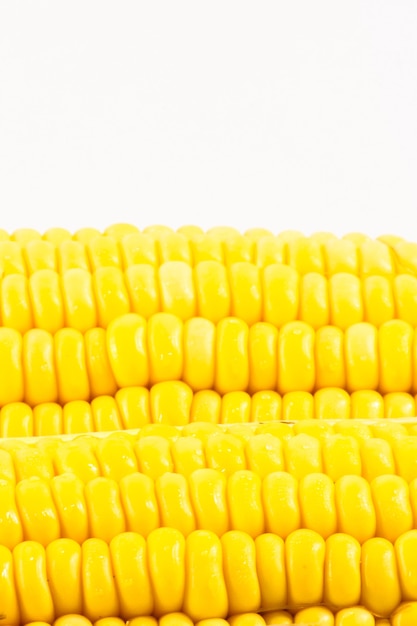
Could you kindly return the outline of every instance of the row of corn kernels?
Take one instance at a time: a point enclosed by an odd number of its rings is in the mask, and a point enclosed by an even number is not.
[[[231,616],[227,619],[219,618],[211,618],[194,622],[184,613],[168,613],[159,619],[149,616],[137,617],[126,622],[120,618],[115,617],[101,618],[93,623],[85,617],[80,615],[67,615],[59,617],[51,624],[44,622],[32,622],[23,626],[266,626],[271,625],[278,626],[294,624],[301,626],[414,626],[417,619],[417,603],[405,602],[397,609],[391,619],[387,618],[377,618],[370,612],[362,606],[356,606],[333,612],[325,607],[321,606],[305,608],[293,613],[286,611],[272,611],[261,614],[257,613],[248,613]]]
[[[295,530],[285,540],[272,533],[261,534],[254,540],[247,533],[229,530],[220,538],[208,530],[196,530],[185,537],[176,529],[161,527],[151,532],[146,539],[137,533],[120,533],[109,544],[100,539],[90,538],[81,544],[69,539],[56,539],[45,548],[37,542],[21,542],[11,551],[4,546],[0,546],[2,612],[7,616],[9,626],[35,621],[53,622],[57,616],[74,613],[83,615],[92,621],[105,617],[119,617],[129,619],[142,615],[160,616],[182,610],[194,621],[210,618],[223,618],[234,614],[316,606],[322,604],[334,610],[360,605],[379,617],[388,617],[406,601],[417,601],[417,567],[414,555],[417,548],[417,531],[413,530],[399,536],[394,544],[383,538],[373,537],[361,545],[352,537],[343,533],[332,534],[326,541],[316,532],[306,529]]]
[[[169,232],[137,232],[113,235],[102,235],[91,230],[72,238],[58,236],[47,239],[33,238],[27,233],[10,240],[0,240],[0,266],[3,274],[18,273],[29,274],[40,269],[50,269],[60,271],[73,267],[77,267],[93,271],[100,267],[115,267],[123,269],[135,264],[144,263],[156,266],[169,261],[182,261],[192,266],[207,260],[220,262],[228,266],[241,262],[255,263],[259,267],[264,267],[272,263],[281,263],[291,266],[302,274],[313,272],[329,275],[339,272],[347,272],[362,276],[374,274],[392,276],[399,272],[416,273],[416,244],[388,236],[381,240],[373,240],[363,235],[348,235],[340,239],[331,234],[320,233],[307,237],[297,233],[285,232],[275,236],[270,233],[262,233],[255,237],[242,235],[238,233],[200,233],[192,235]]]
[[[172,261],[164,264],[157,269],[144,264],[131,266],[124,272],[116,268],[99,268],[92,274],[83,269],[69,269],[61,275],[49,269],[38,270],[29,277],[17,274],[5,276],[1,281],[0,294],[0,317],[2,325],[24,332],[34,327],[54,332],[65,326],[84,332],[96,326],[105,328],[118,316],[131,312],[137,313],[146,319],[160,311],[173,314],[185,321],[197,315],[215,323],[229,316],[238,317],[250,326],[263,321],[280,328],[286,323],[299,319],[317,329],[330,324],[344,330],[354,324],[365,321],[378,327],[391,319],[402,319],[413,326],[417,326],[417,277],[401,273],[392,279],[380,276],[370,276],[363,279],[344,273],[336,273],[329,279],[317,273],[309,273],[301,276],[292,268],[278,264],[270,265],[262,271],[248,263],[233,264],[228,271],[220,262],[201,262],[193,269],[184,263]]]
[[[358,423],[335,422],[334,430],[324,423],[298,422],[294,425],[270,423],[243,430],[231,424],[226,432],[212,424],[191,424],[180,431],[174,427],[165,427],[162,435],[160,425],[145,426],[136,436],[126,432],[111,433],[101,437],[83,435],[64,441],[57,437],[41,437],[30,443],[14,439],[0,439],[0,478],[15,483],[26,478],[37,477],[49,480],[55,475],[72,473],[84,482],[102,476],[117,480],[138,471],[154,479],[169,471],[188,476],[194,471],[206,468],[216,469],[227,475],[246,469],[256,472],[261,478],[272,472],[286,471],[298,480],[311,473],[324,472],[334,481],[345,475],[362,475],[368,482],[382,475],[398,475],[410,482],[417,478],[417,438],[414,425],[409,426],[413,433],[409,435],[405,425],[383,421],[379,424],[365,425]]]
[[[395,542],[400,535],[417,528],[417,479],[408,484],[401,476],[381,475],[369,482],[359,475],[344,475],[334,482],[328,474],[311,473],[298,480],[288,472],[271,472],[261,479],[257,473],[246,470],[237,471],[226,477],[222,472],[212,469],[198,469],[187,476],[166,472],[154,480],[144,474],[132,473],[122,478],[119,483],[110,478],[98,477],[85,483],[73,474],[63,474],[48,480],[37,478],[22,479],[15,487],[12,482],[0,480],[0,545],[13,549],[23,540],[37,541],[45,547],[58,538],[67,538],[81,543],[91,536],[110,542],[116,535],[126,531],[136,532],[146,538],[153,531],[161,527],[177,528],[185,537],[197,529],[209,530],[220,537],[230,530],[245,532],[254,539],[264,533],[273,533],[285,539],[293,532],[301,528],[313,530],[325,539],[338,532],[349,534],[361,544],[375,536]]]
[[[202,318],[193,318],[184,324],[178,317],[165,313],[157,313],[147,321],[137,314],[128,314],[115,319],[107,330],[95,328],[84,334],[72,328],[62,328],[53,335],[41,329],[32,329],[23,335],[11,328],[0,328],[0,406],[15,402],[25,402],[31,406],[47,402],[58,402],[62,405],[75,400],[89,400],[101,395],[113,395],[121,388],[136,386],[148,387],[163,382],[179,381],[193,390],[214,390],[223,395],[235,391],[246,391],[252,394],[265,390],[278,391],[281,395],[297,391],[311,392],[329,387],[346,389],[351,393],[364,390],[386,394],[398,392],[417,394],[417,333],[408,323],[398,320],[387,322],[378,329],[367,323],[354,324],[344,333],[338,328],[327,326],[315,332],[311,326],[300,321],[287,323],[279,332],[271,324],[259,323],[250,328],[239,318],[227,318],[215,325]]]

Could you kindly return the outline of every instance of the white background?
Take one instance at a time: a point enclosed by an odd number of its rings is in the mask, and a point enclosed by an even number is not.
[[[375,236],[389,232],[417,241],[417,4],[416,0],[280,1],[177,1],[27,1],[1,0],[0,9],[0,227],[11,232],[20,227],[33,227],[41,232],[55,225],[75,230],[88,225],[101,229],[116,222],[130,222],[141,228],[152,224],[213,226],[223,224],[243,230],[259,225],[274,232],[294,228],[308,234],[326,229],[340,235],[357,230]]]

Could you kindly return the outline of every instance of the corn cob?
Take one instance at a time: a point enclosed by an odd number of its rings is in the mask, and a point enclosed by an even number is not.
[[[375,615],[387,618],[405,602],[416,602],[416,566],[411,556],[417,530],[401,535],[394,544],[383,538],[370,538],[361,546],[354,538],[342,533],[333,535],[326,541],[314,531],[305,529],[294,531],[285,540],[271,533],[258,536],[255,541],[247,534],[237,531],[228,531],[220,538],[208,530],[197,530],[184,537],[179,531],[169,528],[158,528],[145,539],[136,533],[123,533],[114,537],[109,544],[99,539],[89,538],[81,545],[69,539],[59,539],[51,542],[46,549],[39,543],[31,541],[20,542],[12,552],[1,545],[0,554],[3,575],[0,581],[3,601],[2,610],[11,626],[34,621],[53,622],[56,617],[72,613],[81,614],[93,621],[106,617],[119,617],[126,619],[150,614],[158,617],[181,610],[193,621],[243,613],[287,609],[297,610],[323,604],[335,611],[360,605]]]

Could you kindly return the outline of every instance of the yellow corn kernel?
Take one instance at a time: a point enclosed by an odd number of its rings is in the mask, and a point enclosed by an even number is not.
[[[135,429],[143,427],[151,422],[151,417],[149,399],[149,393],[148,389],[140,387],[119,389],[115,395],[115,397],[124,429]]]
[[[197,238],[197,240],[200,236],[204,234],[204,232],[202,228],[196,225],[191,224],[187,224],[182,226],[178,228],[176,232],[179,233],[184,236],[191,241]]]
[[[291,474],[284,472],[273,472],[265,477],[262,486],[262,494],[265,517],[265,527],[267,533],[272,533],[281,537],[285,540],[292,532],[300,528],[301,522],[301,516],[298,497],[298,481]]]
[[[252,395],[251,404],[251,422],[261,423],[263,422],[276,421],[281,419],[281,410],[282,400],[280,394],[274,391],[265,390],[256,392]]]
[[[262,276],[263,302],[263,320],[279,328],[285,324],[297,319],[299,307],[299,286],[300,278],[298,272],[294,269],[286,265],[282,265],[277,263],[268,266],[264,268]]]
[[[382,439],[376,437],[372,437],[361,442],[361,453],[362,475],[369,483],[378,476],[391,475],[396,473],[394,458],[392,449],[389,443]]]
[[[393,281],[393,286],[397,315],[398,318],[408,323],[413,327],[417,326],[417,277],[406,274],[398,274]]]
[[[30,406],[22,402],[11,402],[0,409],[0,437],[4,438],[25,437],[32,437],[34,432],[33,417],[33,413]]]
[[[353,324],[362,322],[364,318],[361,288],[361,282],[358,277],[347,273],[339,273],[331,276],[329,280],[329,296],[330,318],[330,324],[344,330]]]
[[[373,275],[387,276],[389,277],[394,274],[394,267],[392,255],[390,247],[381,241],[373,240],[363,241],[359,248],[360,272],[362,277]]]
[[[399,536],[395,542],[395,553],[398,569],[399,578],[402,592],[402,599],[408,601],[417,601],[417,572],[415,556],[415,551],[417,547],[417,530],[412,529]]]
[[[27,272],[23,256],[22,247],[15,241],[4,241],[0,241],[0,254],[2,275],[5,276],[15,274],[27,275]]]
[[[335,626],[375,626],[379,624],[380,620],[375,621],[375,618],[373,614],[365,608],[361,606],[352,606],[354,607],[345,608],[337,612],[335,616]]]
[[[149,379],[148,355],[147,350],[147,327],[145,319],[134,313],[130,313],[112,320],[108,326],[106,336],[109,361],[118,387],[141,386],[147,386]]]
[[[214,383],[215,369],[215,334],[216,330],[214,324],[209,320],[199,317],[195,317],[185,322],[183,332],[184,339],[183,343],[184,355],[183,378],[184,382],[188,384],[194,392],[201,390],[212,388]]]
[[[81,548],[78,543],[70,539],[61,538],[50,543],[46,548],[46,568],[48,584],[50,588],[53,599],[56,617],[72,614],[82,613],[81,559]]]
[[[18,544],[13,551],[13,564],[15,583],[19,604],[21,623],[25,624],[36,620],[43,621],[51,625],[55,618],[55,613],[53,601],[47,578],[45,550],[41,544],[31,541],[25,541]]]
[[[198,316],[206,318],[216,324],[221,320],[231,315],[231,296],[226,267],[222,264],[218,262],[209,260],[200,262],[195,266],[194,273],[194,277],[197,301],[197,312]]]
[[[61,537],[68,538],[81,545],[89,536],[89,525],[86,501],[84,491],[84,484],[80,478],[70,473],[58,475],[52,478],[50,485],[52,495],[60,524]]]
[[[396,469],[396,473],[404,478],[407,483],[409,483],[417,477],[417,437],[412,435],[410,436],[404,436],[393,442],[392,447]]]
[[[157,276],[155,267],[143,263],[130,266],[125,270],[125,281],[131,304],[131,311],[147,319],[156,313],[160,310],[160,298],[157,280]]]
[[[123,240],[126,236],[139,233],[139,229],[135,226],[131,224],[123,223],[115,223],[106,228],[103,233],[105,235],[113,238],[117,241]]]
[[[183,475],[187,477],[194,471],[205,467],[205,459],[202,441],[192,436],[186,436],[183,432],[183,436],[172,442],[172,456],[174,464],[175,472]]]
[[[60,278],[56,271],[46,270],[40,270],[31,275],[28,282],[30,301],[31,301],[34,324],[37,328],[41,328],[53,334],[60,329],[64,327],[64,309],[60,284]]]
[[[88,400],[90,396],[90,389],[86,363],[83,336],[80,332],[70,328],[62,328],[54,335],[54,340],[56,371],[58,384],[58,399],[61,404],[76,400]]]
[[[401,598],[401,590],[399,581],[396,561],[394,547],[387,539],[375,537],[365,542],[362,546],[361,557],[362,597],[361,603],[369,610],[375,614],[384,617],[388,617],[399,605]]]
[[[229,236],[224,239],[224,243],[225,265],[231,266],[243,262],[251,263],[253,261],[254,253],[254,243],[252,239],[239,234],[240,235]]]
[[[1,283],[1,297],[0,308],[2,324],[7,327],[15,330],[22,334],[29,330],[33,325],[32,307],[29,294],[28,283],[26,276],[18,274],[5,275]]]
[[[179,318],[171,314],[161,312],[152,316],[148,321],[148,351],[150,371],[150,381],[152,385],[160,382],[180,379],[183,371],[183,323]]]
[[[261,615],[257,613],[242,613],[244,614],[230,616],[227,621],[228,621],[229,626],[265,626],[265,622]]]
[[[73,268],[66,271],[62,274],[62,290],[65,320],[65,325],[76,329],[83,333],[90,329],[97,326],[97,315],[92,283],[92,277],[89,271],[78,268]]]
[[[284,444],[284,451],[286,470],[298,479],[309,474],[323,471],[322,462],[322,446],[319,440],[306,434],[301,433],[287,440]]]
[[[324,420],[331,419],[345,420],[350,418],[351,401],[351,397],[344,389],[334,388],[324,388],[317,391],[314,395],[314,414],[315,418]]]
[[[416,623],[417,615],[417,602],[409,602],[403,604],[392,614],[391,618],[391,622],[392,626],[411,626]]]
[[[0,596],[2,600],[1,616],[6,620],[5,624],[13,626],[20,624],[20,611],[13,569],[13,559],[12,554],[6,545],[5,546],[2,541],[0,544],[0,570],[2,574],[0,578]]]
[[[15,488],[13,483],[6,480],[0,479],[0,486],[0,563],[5,554],[1,552],[3,547],[11,550],[23,540],[23,529],[15,499]],[[2,575],[0,578],[0,590],[3,577]]]
[[[365,321],[373,325],[377,328],[382,324],[394,318],[395,314],[394,298],[391,280],[383,276],[368,276],[362,280],[362,289],[365,315],[364,317]],[[402,319],[402,316],[398,316]]]
[[[384,417],[384,401],[382,396],[378,392],[370,390],[362,390],[351,393],[351,417],[355,419],[370,419],[372,420],[382,418]]]
[[[180,233],[166,232],[159,235],[156,240],[157,248],[161,264],[172,261],[181,261],[191,266],[192,259],[190,243],[187,237]]]
[[[16,502],[22,524],[24,536],[25,540],[36,541],[45,546],[52,541],[60,537],[60,526],[58,514],[53,500],[49,482],[36,477],[23,480],[16,485]]]
[[[323,465],[326,473],[332,480],[337,481],[341,476],[350,475],[356,475],[360,476],[362,471],[359,445],[354,437],[335,434],[330,436],[322,443],[323,461]]]
[[[170,261],[161,265],[158,272],[159,290],[160,294],[162,311],[175,315],[184,321],[196,315],[196,299],[194,287],[192,270],[189,264],[183,261]]]
[[[110,551],[117,592],[120,603],[120,613],[124,620],[131,620],[139,615],[151,615],[153,610],[153,597],[147,559],[145,538],[136,533],[126,532],[113,538],[110,544]]]
[[[234,262],[229,269],[229,279],[231,294],[231,315],[241,319],[250,326],[262,320],[262,299],[261,276],[259,268],[254,264],[247,262]]]
[[[143,233],[132,233],[124,235],[120,241],[120,250],[123,267],[126,268],[136,265],[143,264],[155,266],[159,263],[155,237],[149,234]]]
[[[71,241],[65,241],[60,244],[57,249],[58,263],[58,269],[60,274],[62,275],[69,270],[74,269],[81,269],[89,272],[91,271],[89,261],[87,255],[85,246],[81,243],[72,239]]]
[[[155,482],[155,490],[160,512],[162,526],[176,528],[186,537],[196,528],[193,509],[191,505],[188,482],[184,476],[174,473],[165,473],[157,478]]]
[[[344,235],[343,238],[344,239],[351,241],[357,246],[359,247],[364,243],[368,241],[371,241],[371,237],[363,233],[359,232],[352,232]]]
[[[261,604],[262,610],[267,610],[271,607],[282,606],[287,606],[287,581],[285,565],[285,561],[284,540],[280,537],[271,533],[264,533],[255,539],[256,562],[257,572],[261,595]],[[270,623],[286,623],[278,621]]]
[[[192,398],[192,391],[188,385],[181,381],[166,381],[153,385],[150,391],[150,406],[152,421],[157,424],[171,424],[176,426],[180,426],[189,423]]]
[[[292,614],[285,610],[279,611],[268,611],[265,613],[261,613],[264,619],[266,624],[276,625],[293,624]]]
[[[380,371],[379,390],[382,394],[393,392],[407,392],[411,390],[412,380],[412,356],[413,328],[406,322],[399,320],[392,320],[382,325],[379,330],[379,347]]]
[[[81,243],[86,246],[90,241],[98,236],[101,236],[101,232],[97,229],[89,227],[85,227],[78,230],[73,234],[73,240]]]
[[[295,391],[305,391],[310,392],[314,389],[315,383],[315,365],[314,350],[315,334],[313,329],[309,325],[299,321],[295,321],[284,325],[280,332],[278,346],[278,391],[282,394]]]
[[[189,482],[190,496],[193,509],[195,513],[197,528],[209,531],[220,537],[230,528],[229,523],[229,519],[228,504],[226,494],[226,481],[225,477],[221,472],[208,468],[202,468],[191,473],[189,477]]]
[[[347,534],[354,538],[361,544],[367,540],[375,536],[376,528],[376,515],[370,487],[369,483],[361,476],[349,475],[345,475],[338,479],[335,484],[335,497],[338,525],[338,532]]]
[[[93,290],[97,309],[98,325],[103,328],[107,328],[110,322],[117,317],[130,312],[130,302],[122,271],[116,267],[99,267],[93,274]]]
[[[357,275],[359,271],[359,263],[357,247],[353,241],[346,239],[338,239],[324,242],[323,247],[326,267],[328,276],[341,273],[348,273]]]
[[[168,234],[173,233],[173,229],[172,228],[165,225],[156,224],[145,227],[143,230],[144,233],[153,235],[156,239],[164,235]]]
[[[352,325],[345,331],[345,355],[346,377],[347,390],[351,393],[360,390],[376,390],[378,386],[379,375],[378,350],[378,336],[376,328],[368,323],[365,322]]]
[[[63,408],[62,419],[63,417],[63,432],[67,434],[77,434],[81,433],[94,432],[93,416],[92,413],[91,406],[87,401],[83,401],[72,401],[65,404]]]
[[[85,333],[84,337],[86,366],[89,380],[91,397],[93,398],[104,395],[114,395],[117,390],[117,384],[112,369],[107,349],[107,334],[105,330],[101,328],[92,328]]]
[[[288,264],[293,267],[302,275],[313,272],[324,274],[324,259],[322,253],[321,246],[319,242],[311,238],[305,237],[301,237],[288,242]]]
[[[185,539],[177,529],[160,527],[150,533],[147,539],[147,546],[148,564],[154,599],[154,615],[160,617],[167,613],[181,611],[184,602],[185,582]]]
[[[32,240],[25,245],[22,250],[27,269],[29,275],[41,269],[47,269],[57,271],[57,263],[55,246],[50,242],[43,240]]]
[[[125,476],[138,471],[138,467],[137,460],[130,442],[123,436],[112,435],[99,440],[96,449],[96,455],[99,462],[102,475],[118,482]]]
[[[221,395],[230,391],[245,391],[249,383],[248,328],[247,324],[239,319],[230,317],[222,320],[218,323],[216,333],[216,343],[215,350],[216,357],[215,380],[215,388]]]
[[[244,422],[236,421],[238,422],[231,423],[225,427],[224,432],[229,433],[238,438],[242,440],[243,444],[246,445],[249,440],[253,437],[256,427],[248,422]],[[230,392],[237,396],[245,392]]]
[[[160,526],[160,517],[155,492],[154,480],[145,474],[137,473],[126,475],[122,478],[119,485],[120,491],[120,496],[126,520],[126,526],[127,530],[137,533],[146,538],[152,530],[154,530]]]
[[[64,432],[63,427],[62,407],[57,403],[50,402],[37,405],[33,409],[34,435],[37,437],[42,437],[58,435],[62,434]]]
[[[10,239],[20,244],[24,247],[28,242],[32,241],[41,240],[41,234],[37,230],[30,228],[19,228],[13,232]]]
[[[218,432],[209,435],[206,442],[205,452],[208,467],[222,471],[225,475],[229,475],[238,470],[246,469],[246,462],[243,443],[240,439],[230,434]]]
[[[248,469],[257,474],[262,479],[270,473],[284,470],[284,464],[282,442],[277,438],[269,434],[255,434],[248,441],[245,448]]]
[[[240,531],[232,530],[227,532],[221,537],[221,541],[223,552],[223,561],[224,577],[228,593],[229,607],[229,614],[235,614],[259,611],[261,602],[260,588],[256,570],[256,553],[254,540],[248,535]]]
[[[299,529],[290,534],[285,541],[285,555],[288,590],[288,603],[290,607],[295,607],[309,605],[318,605],[322,603],[324,588],[324,581],[325,541],[318,533],[307,529]]]
[[[215,626],[219,626],[218,618],[225,618],[230,611],[229,598],[229,590],[225,581],[226,575],[224,567],[224,550],[220,539],[213,533],[207,530],[196,530],[188,536],[186,542],[185,561],[186,577],[183,609],[188,616],[195,621],[205,620],[199,624],[206,624],[206,620],[210,620],[210,626],[212,626],[210,618],[217,617]]]
[[[110,267],[121,268],[121,261],[117,244],[117,242],[113,237],[106,235],[100,235],[87,242],[86,249],[88,255],[91,268],[93,272],[99,268],[104,267]]]
[[[315,354],[316,376],[316,389],[331,387],[338,388],[345,388],[345,369],[344,346],[344,334],[340,329],[333,326],[326,326],[317,330],[315,338]]]
[[[48,480],[54,476],[54,469],[52,460],[44,450],[30,446],[18,448],[13,453],[16,477],[16,481],[19,482],[22,480],[33,477],[37,477]]]
[[[326,474],[314,473],[304,476],[299,483],[299,495],[301,514],[301,526],[315,531],[325,539],[337,531],[337,523],[334,490],[334,483]]]
[[[314,413],[314,399],[312,395],[306,391],[292,391],[284,395],[282,403],[282,420],[290,422],[300,420],[308,420],[313,419]]]
[[[82,571],[81,571],[83,595],[83,615],[92,621],[95,621],[100,618],[118,615],[120,610],[109,547],[103,540],[96,538],[89,538],[81,545],[82,555]]]
[[[159,621],[155,618],[150,616],[144,616],[142,617],[136,617],[131,620],[129,620],[129,626],[158,626]]]
[[[348,607],[359,603],[361,596],[361,574],[360,570],[361,554],[361,547],[359,543],[355,538],[343,533],[334,533],[326,539],[326,550],[324,570],[324,602],[333,608],[337,608]]]
[[[285,261],[284,254],[285,243],[281,238],[271,235],[266,235],[256,241],[255,248],[255,263],[261,268],[274,264],[283,264]]]
[[[137,440],[151,436],[154,437],[154,436],[166,439],[170,443],[175,440],[180,436],[183,429],[180,430],[178,427],[172,425],[166,424],[155,424],[151,423],[144,426],[140,430],[135,437]]]
[[[217,238],[203,233],[194,237],[190,241],[191,248],[194,265],[207,261],[215,261],[224,264],[224,251],[222,242]]]
[[[312,272],[302,276],[300,288],[300,307],[299,316],[300,320],[310,325],[315,331],[320,328],[329,324],[329,315],[328,286],[326,278],[321,274]]]
[[[24,386],[22,360],[22,344],[23,346],[22,336],[15,329],[0,327],[0,406],[15,402],[19,402],[23,400],[24,392]]]
[[[375,478],[370,485],[373,499],[376,516],[376,535],[388,539],[392,544],[402,534],[410,530],[413,526],[413,517],[410,504],[408,484],[402,477],[393,475],[384,475]]]
[[[415,401],[412,395],[404,392],[393,392],[385,394],[384,399],[384,416],[389,419],[397,418],[416,417],[416,410]]]
[[[48,229],[43,233],[42,238],[44,241],[48,241],[56,247],[63,243],[65,241],[72,241],[72,234],[66,229],[59,227],[53,227]]]
[[[298,624],[302,626],[306,624],[311,624],[323,626],[334,626],[334,615],[328,608],[324,607],[309,607],[296,612],[294,619],[294,624]]]
[[[173,464],[170,449],[170,444],[168,440],[162,436],[147,436],[138,440],[134,447],[138,461],[139,471],[154,479],[166,472],[173,472]]]
[[[334,425],[326,420],[321,421],[317,419],[309,419],[305,420],[301,420],[293,424],[294,435],[304,434],[308,435],[320,441],[320,442],[330,434],[334,434],[336,427],[339,422],[336,422]]]
[[[103,432],[121,430],[122,425],[116,401],[112,396],[102,396],[93,399],[91,403],[91,408],[95,433],[96,432]]]
[[[94,622],[94,626],[126,626],[126,625],[125,621],[120,618],[116,617],[106,617],[108,618],[103,618],[98,620]]]
[[[70,473],[74,474],[78,477],[85,483],[100,475],[99,463],[98,462],[91,444],[82,438],[75,438],[75,440],[66,442],[57,450],[54,456],[54,465],[58,474]],[[89,432],[93,431],[92,427]]]
[[[220,422],[223,424],[233,424],[246,423],[250,421],[251,399],[250,395],[248,393],[241,391],[232,391],[225,394],[222,399]]]
[[[276,328],[268,323],[260,322],[252,325],[249,329],[248,345],[249,359],[249,390],[252,395],[259,391],[275,389],[277,385],[277,376],[278,356],[277,352],[278,340],[278,332]]]
[[[264,513],[262,504],[261,485],[261,478],[256,474],[248,470],[244,470],[236,472],[229,477],[227,487],[227,496],[230,518],[230,529],[243,531],[254,539],[264,532]]]
[[[372,423],[371,428],[373,436],[378,437],[384,439],[390,443],[391,445],[398,441],[403,439],[403,437],[408,435],[405,425],[391,421],[384,420],[380,420]]]
[[[191,422],[202,423],[202,422],[216,424],[220,423],[220,415],[222,400],[220,395],[213,390],[207,389],[209,390],[204,390],[198,391],[194,394],[192,402],[190,420]]]
[[[28,331],[23,338],[22,354],[24,381],[25,379],[25,401],[32,407],[38,404],[57,401],[58,392],[54,360],[54,345],[52,335],[44,330],[35,328]]]

